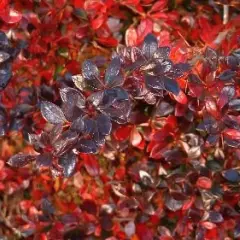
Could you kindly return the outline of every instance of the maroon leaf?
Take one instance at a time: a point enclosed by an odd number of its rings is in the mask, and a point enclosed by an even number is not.
[[[84,161],[84,165],[89,175],[95,177],[93,176],[98,176],[100,171],[99,162],[98,164],[97,158],[93,155],[91,155],[87,154],[89,155],[84,154],[82,157]]]
[[[233,79],[236,75],[236,72],[229,69],[228,69],[224,71],[217,77],[221,80],[224,81],[229,81]]]
[[[210,222],[216,223],[220,223],[224,221],[223,216],[218,212],[214,211],[210,211],[209,213],[209,217],[208,218]]]

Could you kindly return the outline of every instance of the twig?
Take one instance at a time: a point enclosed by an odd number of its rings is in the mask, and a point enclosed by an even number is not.
[[[227,24],[227,23],[229,19],[229,6],[225,4],[224,6],[223,4],[223,24]]]
[[[22,236],[22,234],[17,228],[13,227],[9,220],[0,213],[0,223],[4,224],[7,228],[11,230],[17,237],[21,238]]]

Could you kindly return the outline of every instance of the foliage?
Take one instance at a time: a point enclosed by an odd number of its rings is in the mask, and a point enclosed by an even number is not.
[[[116,1],[84,0],[33,1],[23,0],[12,2],[4,0],[0,2],[0,96],[0,157],[0,209],[0,234],[7,239],[102,239],[113,240],[120,239],[143,240],[198,239],[236,239],[240,238],[239,203],[240,120],[239,116],[240,106],[239,75],[240,71],[240,44],[239,5],[237,1],[172,1],[132,0]]]

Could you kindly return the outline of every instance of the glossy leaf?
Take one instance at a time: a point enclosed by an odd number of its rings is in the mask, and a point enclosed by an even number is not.
[[[92,153],[96,153],[97,151],[97,147],[96,143],[93,140],[81,139],[77,142],[76,147],[77,151],[79,151],[81,153],[88,153],[88,154]]]
[[[58,160],[59,165],[63,167],[63,173],[65,177],[69,177],[73,175],[77,162],[77,156],[72,152],[68,152],[70,153],[67,153],[63,155],[59,158],[59,162]]]
[[[101,114],[97,116],[96,120],[97,128],[100,133],[105,136],[105,135],[109,135],[111,131],[112,127],[112,124],[109,117],[107,115]]]
[[[158,42],[156,38],[153,34],[148,34],[145,38],[143,43],[142,50],[143,53],[147,59],[151,58],[156,51],[158,47]]]
[[[12,166],[13,167],[22,167],[30,163],[36,159],[36,156],[31,155],[27,154],[20,153],[15,155],[14,155],[8,160],[8,164]]]
[[[50,123],[55,124],[63,123],[67,120],[66,119],[61,109],[61,108],[56,105],[52,103],[47,101],[43,101],[41,104],[41,112],[44,119]]]
[[[87,60],[83,62],[82,67],[82,74],[84,81],[85,86],[89,89],[92,90],[99,90],[102,88],[102,84],[100,80],[100,75],[99,71],[97,67],[92,61],[88,60]]]
[[[67,87],[69,88],[64,88],[60,90],[60,94],[62,101],[72,106],[75,105],[80,108],[84,108],[85,106],[85,97],[77,90],[73,88]]]
[[[0,91],[4,89],[5,87],[6,89],[7,84],[8,84],[12,74],[11,71],[11,65],[8,63],[4,63],[6,64],[1,64],[0,67]]]
[[[162,79],[163,81],[164,87],[167,91],[172,93],[177,96],[180,92],[180,89],[177,82],[173,79],[167,77],[163,77]]]
[[[235,183],[239,182],[240,180],[240,175],[238,171],[234,169],[229,169],[227,170],[222,173],[224,178],[229,181]]]
[[[124,81],[124,79],[121,72],[121,62],[119,57],[116,57],[112,59],[106,71],[105,76],[105,85],[110,88],[115,87],[122,86]]]

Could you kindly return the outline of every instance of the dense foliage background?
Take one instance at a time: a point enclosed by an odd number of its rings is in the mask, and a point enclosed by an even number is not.
[[[221,240],[240,239],[240,164],[240,87],[240,2],[236,0],[160,0],[156,1],[150,0],[0,0],[0,235],[1,239],[14,239],[55,240],[59,239],[154,240],[190,239],[203,240]]]

